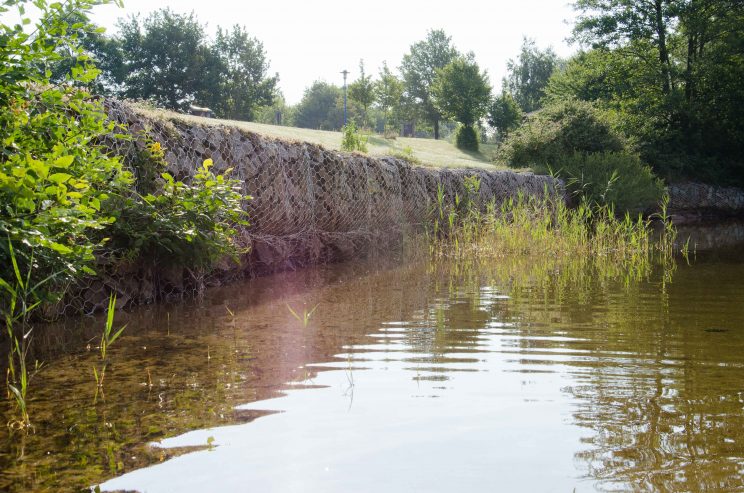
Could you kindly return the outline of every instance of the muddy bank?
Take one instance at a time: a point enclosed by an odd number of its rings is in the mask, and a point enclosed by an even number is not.
[[[204,159],[212,159],[217,173],[233,167],[231,176],[242,181],[242,192],[254,198],[246,203],[250,226],[240,229],[236,240],[251,249],[238,263],[226,262],[212,273],[196,273],[186,268],[166,271],[133,265],[118,265],[101,270],[98,278],[89,280],[66,304],[63,311],[91,311],[103,304],[111,290],[116,291],[122,304],[144,303],[177,297],[206,285],[218,284],[230,279],[260,275],[325,262],[351,259],[363,255],[373,247],[387,247],[398,243],[407,232],[423,230],[436,204],[438,187],[444,188],[446,205],[466,194],[465,179],[476,175],[481,182],[477,202],[482,206],[493,200],[497,204],[518,194],[541,195],[547,190],[555,192],[557,181],[550,177],[507,171],[487,171],[479,169],[437,169],[414,166],[401,159],[335,152],[310,143],[281,141],[229,126],[165,116],[151,117],[123,102],[107,101],[106,108],[110,118],[134,137],[133,142],[111,142],[117,153],[133,159],[149,140],[159,142],[165,148],[168,171],[178,180],[187,181]]]

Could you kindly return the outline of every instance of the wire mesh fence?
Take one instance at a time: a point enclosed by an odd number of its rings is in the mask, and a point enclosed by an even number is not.
[[[520,193],[526,196],[544,194],[546,189],[554,194],[559,183],[551,177],[502,171],[487,171],[479,169],[435,169],[411,165],[402,159],[342,153],[325,149],[315,144],[275,140],[233,126],[216,124],[211,121],[149,115],[127,103],[109,100],[104,103],[109,117],[123,131],[133,136],[131,140],[110,139],[106,144],[127,163],[138,157],[149,141],[159,142],[164,149],[169,173],[177,180],[188,182],[204,159],[212,159],[216,174],[231,168],[230,177],[240,179],[243,193],[254,198],[245,202],[250,225],[239,229],[237,241],[249,249],[238,264],[227,260],[207,274],[187,267],[174,268],[102,262],[97,275],[71,288],[57,310],[64,314],[95,311],[106,303],[109,292],[117,292],[120,305],[145,303],[182,297],[232,278],[259,275],[316,263],[353,258],[372,248],[387,247],[400,241],[405,234],[422,230],[431,219],[440,186],[444,193],[445,206],[453,204],[456,196],[465,197],[467,177],[477,176],[480,181],[477,203],[483,207],[491,200],[497,204]]]

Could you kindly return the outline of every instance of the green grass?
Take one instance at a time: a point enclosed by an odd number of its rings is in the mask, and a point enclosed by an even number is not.
[[[443,191],[440,186],[434,218],[428,233],[434,241],[430,245],[430,252],[436,257],[469,258],[488,259],[501,262],[519,259],[544,263],[547,272],[564,272],[574,276],[591,268],[593,278],[602,280],[623,279],[626,283],[648,277],[655,267],[663,267],[666,280],[670,280],[676,266],[676,231],[666,214],[664,203],[660,217],[663,227],[661,234],[655,234],[650,221],[639,215],[635,219],[628,214],[618,217],[610,206],[592,206],[585,202],[574,208],[569,208],[564,201],[550,195],[525,197],[520,194],[516,200],[510,198],[498,207],[491,202],[483,212],[466,196],[452,206],[445,204]],[[475,196],[480,183],[476,182],[472,186]],[[687,248],[683,247],[682,256],[688,256]]]
[[[405,147],[410,147],[413,152],[413,157],[422,166],[434,167],[477,168],[492,170],[503,170],[509,168],[493,163],[496,145],[482,143],[480,152],[469,152],[458,149],[449,141],[417,138],[406,138],[386,139],[378,134],[369,135],[367,154],[373,156],[389,156],[404,154]],[[272,138],[288,141],[314,143],[331,150],[341,150],[342,132],[316,130],[230,120],[212,119],[166,111],[138,107],[145,115],[156,118],[174,119],[208,125],[222,125],[231,126]]]

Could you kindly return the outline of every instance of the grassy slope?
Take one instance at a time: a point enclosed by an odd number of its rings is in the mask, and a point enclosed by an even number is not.
[[[492,157],[495,145],[481,145],[481,152],[475,153],[461,151],[447,141],[430,139],[408,138],[387,139],[373,134],[368,141],[368,154],[378,156],[388,156],[398,153],[402,153],[404,148],[409,147],[413,150],[413,157],[419,160],[421,165],[435,167],[460,167],[481,168],[493,170],[507,168],[492,163]],[[163,118],[174,118],[209,125],[216,124],[234,126],[255,133],[283,140],[308,142],[318,144],[328,149],[340,150],[341,132],[324,131],[229,120],[211,119],[159,110],[142,109],[143,112],[151,116]]]

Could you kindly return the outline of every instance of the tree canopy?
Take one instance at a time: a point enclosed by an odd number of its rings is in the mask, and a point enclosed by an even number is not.
[[[676,179],[685,177],[717,182],[744,183],[744,121],[741,117],[740,104],[744,97],[744,3],[734,0],[651,0],[644,2],[632,2],[628,0],[581,0],[576,3],[580,16],[575,28],[575,38],[592,48],[570,60],[565,72],[554,77],[548,91],[551,98],[571,96],[597,101],[616,112],[619,126],[636,140],[644,158],[666,177]]]
[[[360,106],[362,110],[360,117],[362,127],[367,125],[368,108],[374,103],[375,97],[375,87],[371,76],[365,74],[364,61],[360,60],[359,68],[360,72],[359,76],[348,88],[350,98]]]
[[[342,89],[334,85],[321,81],[316,81],[307,89],[306,89],[302,99],[295,108],[295,123],[298,127],[315,129],[334,130],[341,128],[343,121],[343,109],[339,107],[339,102],[343,97]]]
[[[472,126],[487,113],[490,101],[491,87],[486,73],[481,71],[476,62],[471,58],[460,56],[443,68],[438,71],[431,89],[434,103],[442,115],[453,119],[467,126]]]
[[[504,81],[504,86],[524,112],[531,112],[540,108],[545,88],[550,77],[558,66],[558,58],[551,48],[540,50],[536,45],[534,40],[524,38],[520,53],[517,59],[510,59],[507,63],[508,74]]]
[[[384,61],[380,70],[378,79],[375,83],[375,97],[385,119],[384,126],[397,123],[400,113],[404,88],[404,84],[389,68]]]
[[[244,28],[236,25],[230,30],[218,29],[214,42],[210,41],[202,24],[192,14],[181,14],[162,8],[145,17],[131,16],[119,22],[119,32],[116,36],[92,38],[86,41],[86,47],[98,61],[103,72],[102,85],[105,92],[122,97],[148,100],[159,106],[171,109],[185,109],[192,103],[209,106],[218,115],[225,118],[251,120],[257,107],[272,104],[279,76],[268,76],[269,65],[262,43],[249,35]]]
[[[458,52],[452,44],[451,39],[443,30],[430,30],[425,40],[415,43],[410,47],[410,51],[403,58],[400,69],[404,82],[407,96],[415,101],[423,118],[434,125],[435,140],[439,138],[439,123],[442,118],[442,114],[434,104],[431,93],[431,88],[438,70],[444,68],[458,56]]]
[[[504,90],[501,95],[495,98],[490,106],[488,114],[488,123],[498,131],[501,137],[506,137],[510,132],[518,127],[523,117],[523,113],[514,99],[509,93]]]

